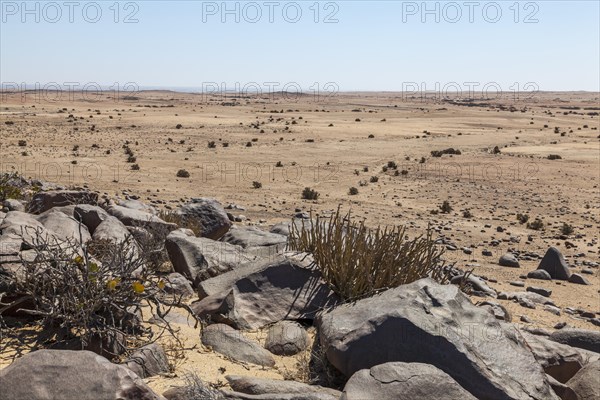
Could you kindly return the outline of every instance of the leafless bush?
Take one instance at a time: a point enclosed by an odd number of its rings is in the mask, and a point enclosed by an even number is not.
[[[85,349],[92,345],[102,351],[116,356],[128,349],[130,343],[134,343],[133,348],[155,341],[167,330],[173,332],[168,322],[157,335],[150,329],[142,326],[142,307],[149,307],[149,311],[162,319],[174,307],[189,309],[181,303],[181,298],[164,292],[165,282],[153,270],[143,255],[130,251],[132,237],[120,243],[92,241],[82,246],[75,241],[62,241],[37,231],[23,232],[23,239],[30,238],[24,246],[35,251],[35,256],[27,260],[21,259],[22,269],[11,278],[15,293],[20,295],[18,302],[31,301],[34,309],[22,309],[18,311],[36,316],[45,328],[59,328],[63,333],[65,342],[75,339]],[[117,341],[119,349],[105,343],[116,338],[125,338]],[[16,306],[14,302],[10,304],[0,304],[0,315],[5,308]]]

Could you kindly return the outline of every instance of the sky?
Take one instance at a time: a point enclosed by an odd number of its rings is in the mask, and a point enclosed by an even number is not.
[[[94,84],[124,88],[129,81],[138,87],[183,88],[250,88],[254,85],[289,91],[297,87],[323,91],[411,91],[418,85],[421,90],[458,89],[463,91],[497,87],[503,90],[600,90],[600,1],[465,1],[447,2],[365,1],[258,1],[254,2],[158,1],[86,1],[26,2],[1,0],[0,5],[0,79],[5,89],[14,84],[46,87],[54,83],[73,87]]]

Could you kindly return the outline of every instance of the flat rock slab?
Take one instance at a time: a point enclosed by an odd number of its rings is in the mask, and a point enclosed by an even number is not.
[[[105,210],[111,215],[120,220],[124,225],[142,227],[154,232],[171,232],[179,227],[175,224],[166,222],[153,214],[143,211],[124,207],[116,205],[114,205]]]
[[[235,375],[228,375],[226,378],[229,384],[234,391],[241,393],[256,395],[271,394],[286,394],[290,395],[319,394],[324,395],[324,398],[328,398],[332,400],[339,400],[342,393],[336,390],[316,385],[309,385],[304,383],[286,380],[277,380]]]
[[[112,363],[105,358],[89,351],[49,350],[38,350],[25,355],[0,371],[0,388],[2,388],[1,398],[13,400],[54,400],[58,399],[97,400],[163,400],[163,397],[155,393],[134,373],[126,367]]]
[[[468,298],[455,285],[441,285],[426,277],[413,283],[388,290],[378,295],[351,303],[341,305],[332,310],[323,312],[317,319],[320,341],[330,362],[346,376],[351,376],[358,371],[389,362],[418,362],[433,365],[452,377],[461,386],[477,398],[494,399],[556,399],[545,377],[544,371],[537,362],[520,334],[512,325],[500,322],[487,311],[472,304]]]
[[[211,347],[214,351],[229,357],[237,361],[250,363],[268,367],[274,367],[275,361],[271,354],[256,342],[249,339],[243,336],[242,332],[224,324],[213,324],[203,329],[201,340],[203,345]]]
[[[470,393],[463,388],[447,374],[432,365],[416,363],[390,362],[359,371],[353,374],[345,386],[343,394],[340,400],[363,400],[367,399],[390,400],[408,400],[421,399],[454,400],[458,399],[469,400],[477,400]]]
[[[98,205],[98,194],[93,192],[86,191],[66,190],[56,190],[54,191],[50,191],[38,193],[34,196],[29,204],[28,209],[29,212],[37,214],[42,213],[52,208],[80,204],[87,204]]]
[[[562,329],[553,332],[549,337],[550,340],[571,346],[591,351],[596,353],[600,353],[600,331],[596,331],[580,329]]]
[[[278,246],[283,250],[287,242],[287,237],[283,235],[264,231],[254,227],[241,227],[234,225],[229,230],[220,240],[231,244],[238,245],[244,248],[262,246]]]

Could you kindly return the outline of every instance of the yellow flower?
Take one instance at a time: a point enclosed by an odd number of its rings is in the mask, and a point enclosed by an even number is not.
[[[145,288],[143,284],[139,282],[134,282],[132,285],[132,287],[134,291],[136,294],[140,294],[144,292]]]
[[[112,279],[107,282],[107,286],[110,291],[115,290],[117,285],[118,285],[118,280],[116,279]]]
[[[157,285],[160,290],[163,290],[165,287],[165,282],[162,280],[160,280]]]

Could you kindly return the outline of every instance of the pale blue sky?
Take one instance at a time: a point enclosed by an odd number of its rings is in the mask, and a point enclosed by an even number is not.
[[[293,2],[281,1],[274,9],[274,23],[269,22],[269,6],[263,1],[254,2],[260,7],[262,18],[253,24],[256,7],[238,2],[240,23],[235,22],[235,14],[230,14],[222,21],[222,2],[185,1],[181,2],[146,1],[118,2],[120,11],[115,24],[114,1],[98,2],[103,13],[96,23],[86,22],[82,7],[87,4],[87,20],[95,19],[95,8],[82,0],[74,9],[73,22],[69,21],[69,11],[62,0],[57,2],[63,15],[55,24],[56,10],[45,2],[27,2],[32,14],[24,14],[21,1],[1,1],[2,17],[0,32],[0,82],[34,83],[95,82],[103,84],[134,82],[140,86],[181,87],[199,87],[208,82],[224,82],[229,87],[255,82],[299,83],[303,87],[334,82],[343,90],[401,90],[404,82],[424,82],[433,90],[435,83],[496,82],[505,90],[517,83],[535,82],[541,90],[600,90],[600,10],[598,1],[497,1],[503,14],[496,23],[488,22],[496,18],[494,2],[479,1],[473,15],[474,22],[469,22],[469,10],[463,1],[438,3],[440,21],[435,23],[435,14],[426,15],[425,23],[421,19],[423,2],[354,1],[319,2],[319,23],[314,23],[314,1],[298,1],[302,14],[297,23],[286,22],[282,10],[286,5],[288,21],[295,17]],[[335,11],[336,23],[323,23],[326,15]],[[122,23],[131,11],[138,23]],[[463,16],[455,23],[450,22],[456,15],[457,4]],[[526,16],[532,13],[538,23],[525,23]],[[216,15],[203,15],[203,10],[216,11]],[[434,9],[436,2],[427,2],[427,8]],[[520,12],[515,23],[515,2]],[[236,2],[228,2],[227,7],[234,9]]]

